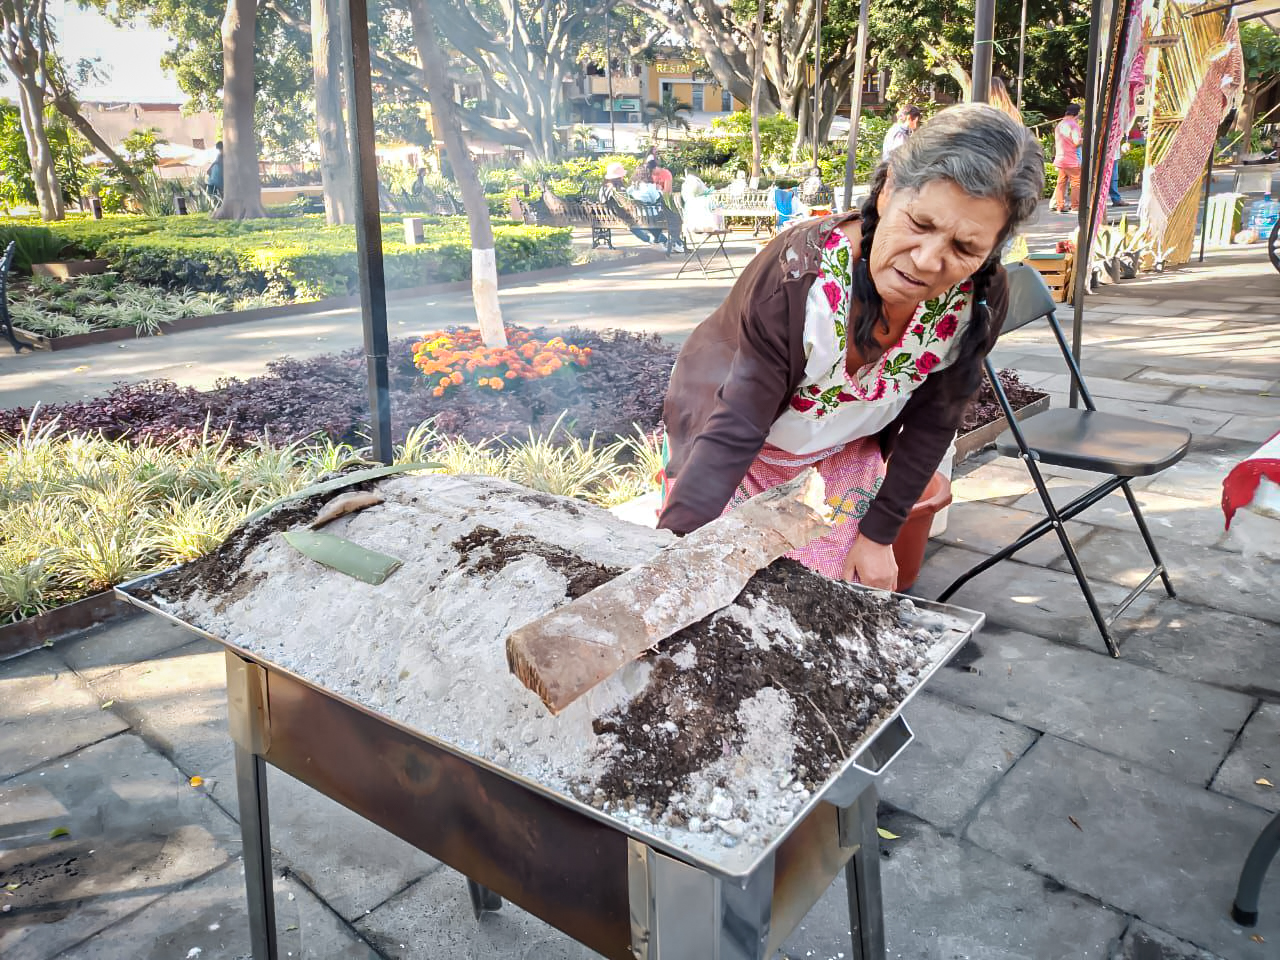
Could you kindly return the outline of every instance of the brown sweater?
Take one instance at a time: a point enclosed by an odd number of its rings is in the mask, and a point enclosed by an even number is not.
[[[779,234],[747,267],[722,305],[695,329],[679,354],[666,397],[664,415],[670,455],[666,473],[673,483],[658,525],[683,535],[720,515],[763,445],[769,432],[803,378],[806,361],[803,345],[806,299],[820,268],[822,246],[837,225],[859,218],[854,211],[799,225]],[[877,543],[890,544],[944,456],[970,399],[958,387],[972,371],[956,363],[928,377],[912,394],[897,418],[879,433],[880,448],[888,460],[887,477],[860,525],[860,532]],[[991,351],[1009,305],[1006,274],[999,268],[986,293],[992,321],[983,355]]]

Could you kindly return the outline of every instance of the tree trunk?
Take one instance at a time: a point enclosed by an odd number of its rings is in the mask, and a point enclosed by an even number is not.
[[[432,112],[442,132],[446,148],[468,217],[472,244],[472,282],[473,300],[484,344],[490,347],[505,347],[507,343],[498,296],[494,237],[488,206],[473,160],[465,143],[452,95],[452,86],[447,77],[445,61],[428,0],[415,0],[410,4],[414,35],[425,77]]]
[[[265,217],[261,196],[256,135],[254,128],[255,98],[255,60],[256,0],[227,0],[221,31],[224,69],[223,98],[224,198],[211,217],[215,219],[233,220]]]
[[[342,107],[341,78],[342,20],[336,0],[311,0],[311,34],[317,135],[320,151],[320,165],[327,224],[354,224],[354,183]]]
[[[19,88],[19,110],[21,123],[26,140],[35,191],[42,219],[46,221],[63,220],[66,214],[55,168],[53,152],[48,141],[44,123],[44,91],[34,77],[17,76],[16,80]]]
[[[752,159],[751,176],[753,185],[758,186],[762,173],[762,152],[759,122],[760,99],[763,76],[763,62],[764,58],[763,41],[764,0],[757,0],[757,12],[753,38],[754,64],[750,106],[751,126]]]
[[[66,117],[97,151],[103,154],[127,184],[137,200],[141,202],[144,191],[143,184],[129,163],[120,156],[83,115],[78,109],[78,105],[68,89],[55,88],[53,102],[56,109]]]

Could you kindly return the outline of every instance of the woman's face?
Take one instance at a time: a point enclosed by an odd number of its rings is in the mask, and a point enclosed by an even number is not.
[[[993,198],[974,198],[949,180],[935,179],[917,191],[893,188],[891,174],[878,199],[879,218],[869,264],[871,277],[886,308],[905,310],[940,295],[978,270],[991,253],[1010,216],[1003,203]]]

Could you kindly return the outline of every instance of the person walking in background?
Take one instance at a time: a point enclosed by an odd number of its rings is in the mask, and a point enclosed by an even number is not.
[[[206,173],[206,189],[211,198],[218,202],[222,200],[224,191],[223,156],[223,143],[220,139],[215,145],[216,154]]]
[[[1081,173],[1079,151],[1082,141],[1082,133],[1079,122],[1080,107],[1076,104],[1069,104],[1064,112],[1064,116],[1055,129],[1055,148],[1054,165],[1058,173],[1057,183],[1051,203],[1051,210],[1064,213],[1072,212],[1071,203],[1078,209]],[[1066,199],[1069,188],[1070,200]]]
[[[921,110],[913,105],[906,105],[899,109],[897,116],[897,122],[887,132],[882,145],[882,160],[887,160],[890,154],[898,147],[906,143],[911,134],[919,125],[922,114]]]
[[[1000,77],[993,76],[990,82],[988,104],[1000,110],[1021,125],[1025,125],[1021,113],[1013,101],[1006,85]]]

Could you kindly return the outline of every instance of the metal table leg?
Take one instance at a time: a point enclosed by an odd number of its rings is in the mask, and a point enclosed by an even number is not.
[[[234,749],[240,821],[243,843],[243,851],[252,953],[254,960],[274,960],[278,959],[269,831],[269,817],[265,762],[262,757],[236,744]]]
[[[1280,846],[1280,814],[1277,814],[1263,830],[1253,845],[1242,870],[1231,914],[1234,920],[1242,926],[1251,927],[1257,924],[1259,895],[1268,869]]]
[[[880,869],[880,849],[876,817],[878,798],[874,783],[865,788],[854,803],[841,811],[842,842],[847,846],[856,843],[857,848],[845,868],[853,960],[883,960],[886,954]]]

